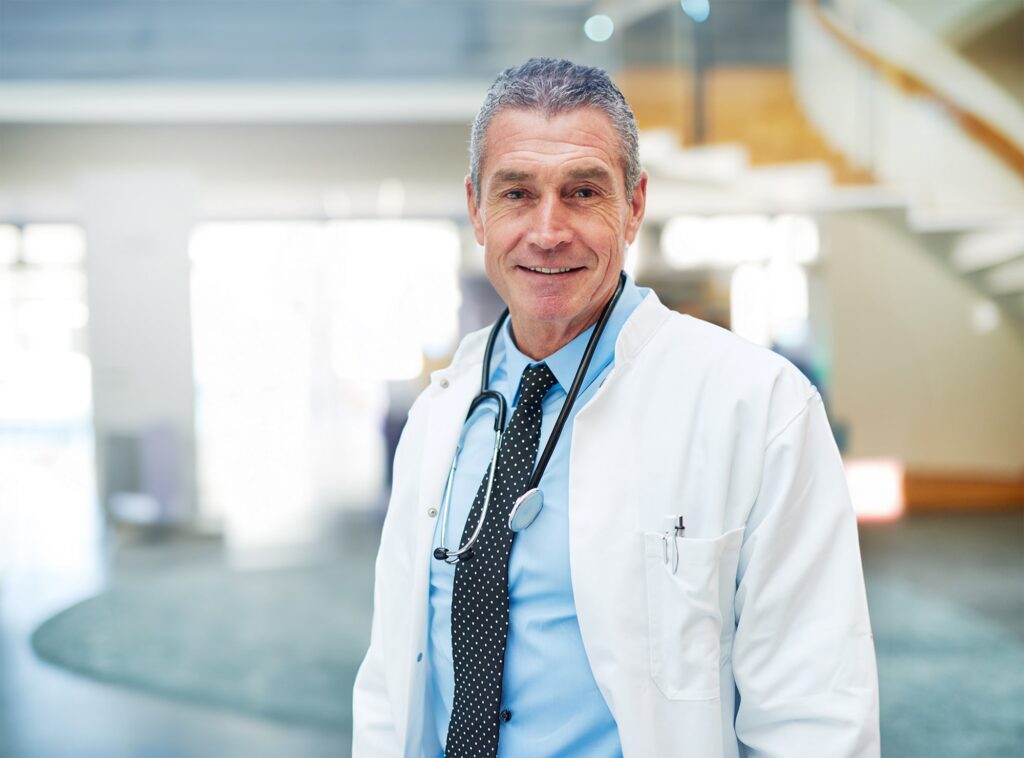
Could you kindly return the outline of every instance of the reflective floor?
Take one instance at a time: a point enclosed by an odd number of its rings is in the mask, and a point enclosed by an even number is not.
[[[164,757],[301,757],[348,755],[350,739],[347,733],[303,728],[164,698],[82,677],[40,661],[31,648],[30,636],[38,625],[58,611],[101,590],[118,577],[140,581],[184,567],[222,563],[220,546],[202,541],[146,541],[131,533],[115,537],[105,531],[89,486],[91,455],[88,444],[55,445],[8,439],[0,452],[11,466],[3,470],[7,509],[0,513],[0,731],[0,756],[37,757],[111,758],[117,756]],[[22,503],[16,512],[10,504]]]

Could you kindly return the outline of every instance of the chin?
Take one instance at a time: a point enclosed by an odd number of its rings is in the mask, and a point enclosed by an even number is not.
[[[556,299],[533,299],[520,303],[519,312],[531,320],[538,322],[547,322],[556,323],[569,321],[576,313],[570,301],[564,298]]]

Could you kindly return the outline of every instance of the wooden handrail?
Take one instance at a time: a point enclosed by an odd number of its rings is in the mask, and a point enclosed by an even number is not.
[[[933,102],[969,135],[988,149],[1024,179],[1024,149],[1003,132],[980,116],[958,104],[918,76],[867,47],[821,7],[822,0],[804,0],[819,23],[858,58],[867,64],[892,85],[907,95],[925,97]]]

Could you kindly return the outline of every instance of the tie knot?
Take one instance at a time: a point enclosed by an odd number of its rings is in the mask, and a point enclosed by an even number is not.
[[[520,406],[527,404],[539,404],[547,392],[557,381],[553,373],[545,363],[527,367],[522,376],[520,387]]]

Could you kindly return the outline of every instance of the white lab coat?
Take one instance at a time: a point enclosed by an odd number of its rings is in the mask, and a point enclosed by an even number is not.
[[[569,502],[571,579],[582,638],[596,681],[616,721],[625,758],[731,756],[878,756],[879,750],[877,675],[854,518],[838,454],[816,390],[787,362],[716,327],[667,310],[651,292],[631,316],[617,338],[614,369],[574,421],[570,462]],[[429,734],[431,699],[427,693],[427,613],[431,544],[444,481],[469,402],[478,390],[485,332],[465,338],[450,367],[438,372],[414,405],[396,455],[394,485],[376,566],[375,606],[370,646],[354,685],[354,757],[436,755],[440,748]],[[662,535],[672,514],[683,514],[686,526],[676,573],[664,561]]]

